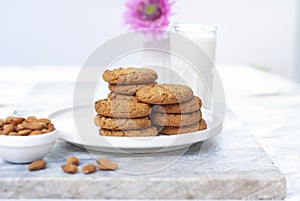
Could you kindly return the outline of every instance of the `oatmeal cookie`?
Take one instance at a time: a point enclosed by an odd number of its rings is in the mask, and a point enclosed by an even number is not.
[[[96,112],[102,116],[108,117],[121,118],[136,118],[145,117],[149,115],[151,111],[151,107],[147,104],[137,102],[133,101],[120,100],[114,99],[116,100],[106,99],[102,99],[104,100],[99,100],[95,102],[95,108]]]
[[[133,101],[138,102],[138,100],[136,96],[132,96],[120,94],[115,94],[117,93],[110,92],[107,97],[109,99],[115,100],[113,99],[122,100]]]
[[[207,128],[207,124],[206,124],[205,120],[201,119],[200,122],[195,123],[197,124],[186,125],[188,126],[174,127],[170,126],[172,127],[166,126],[168,127],[163,127],[160,131],[161,134],[173,135],[187,133],[203,130],[205,130]]]
[[[189,113],[195,111],[200,110],[201,106],[202,106],[202,102],[200,98],[196,96],[190,100],[182,103],[177,104],[159,105],[155,105],[151,108],[154,112],[167,113]]]
[[[177,127],[181,126],[194,124],[198,122],[202,119],[202,114],[200,110],[190,113],[180,114],[175,114],[157,113],[152,113],[151,116],[151,120],[153,124],[161,126],[177,126]]]
[[[103,129],[116,130],[127,130],[142,129],[147,128],[151,126],[151,122],[148,117],[136,118],[135,119],[117,118],[105,117],[98,114],[97,114],[95,118],[95,124],[101,128]]]
[[[158,134],[157,128],[155,126],[151,126],[151,127],[144,129],[134,130],[118,131],[114,131],[106,129],[100,129],[99,131],[101,135],[108,136],[128,137],[140,137],[153,136],[157,136]]]
[[[137,90],[136,95],[139,101],[142,102],[150,104],[157,104],[161,105],[166,104],[175,104],[185,102],[193,98],[193,92],[191,88],[187,86],[176,84],[154,84],[150,85],[147,85],[142,87]]]
[[[157,78],[157,74],[154,70],[146,68],[141,68],[130,67],[126,68],[120,68],[112,70],[106,70],[103,74],[102,76],[105,81],[111,84],[137,84],[150,83],[155,82]]]
[[[131,96],[135,95],[136,91],[141,87],[146,85],[148,84],[137,84],[129,85],[113,84],[109,84],[108,88],[110,88],[108,89],[114,93],[127,95],[131,95]],[[150,84],[155,84],[153,83],[147,83]]]

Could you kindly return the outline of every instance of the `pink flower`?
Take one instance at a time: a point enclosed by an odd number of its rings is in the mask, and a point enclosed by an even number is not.
[[[173,3],[168,0],[128,0],[126,4],[126,10],[124,14],[124,20],[125,24],[129,25],[129,29],[133,30],[146,29],[144,28],[157,29],[161,29],[166,28],[169,24],[169,19],[171,7]]]

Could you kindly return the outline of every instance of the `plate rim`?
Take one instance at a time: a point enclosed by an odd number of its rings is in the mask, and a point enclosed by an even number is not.
[[[188,133],[183,134],[171,135],[164,135],[144,137],[127,137],[107,136],[103,136],[99,135],[100,138],[103,138],[112,144],[107,146],[99,145],[97,146],[85,144],[80,141],[78,134],[73,138],[71,139],[65,135],[60,131],[60,139],[75,145],[83,146],[87,149],[99,148],[100,149],[125,149],[130,150],[151,149],[155,149],[172,147],[183,146],[183,145],[190,146],[198,142],[205,141],[214,137],[221,133],[223,127],[223,123],[219,115],[215,114],[209,110],[202,108],[203,112],[210,115],[218,121],[214,126],[209,128],[205,130]],[[194,140],[190,141],[189,143],[177,144],[169,146],[164,146],[157,144],[151,142],[151,146],[133,146],[135,147],[126,146],[126,142],[125,144],[124,141],[131,141],[134,139],[145,140],[154,139],[154,141],[157,141],[169,139],[174,139],[175,137],[184,138],[193,137]],[[74,108],[83,108],[90,107],[90,105],[82,105],[74,107],[70,106],[59,109],[49,114],[48,117],[50,119],[55,119],[55,117],[65,112],[73,112]],[[201,140],[196,140],[197,136],[206,134],[214,129],[213,134]],[[59,127],[58,130],[62,130]],[[120,143],[121,140],[124,143]],[[118,146],[115,145],[118,144]]]

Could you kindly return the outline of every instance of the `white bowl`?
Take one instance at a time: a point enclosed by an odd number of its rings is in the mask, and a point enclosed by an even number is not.
[[[45,134],[30,136],[12,136],[0,135],[0,157],[8,162],[15,163],[27,163],[44,158],[52,149],[55,142],[58,138],[58,133],[57,129],[53,131]]]

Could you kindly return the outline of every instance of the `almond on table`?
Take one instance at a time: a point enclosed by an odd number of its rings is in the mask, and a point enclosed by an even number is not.
[[[44,169],[46,166],[46,161],[42,160],[37,160],[33,162],[28,166],[28,170],[30,171],[34,171]]]
[[[88,165],[84,165],[82,168],[82,172],[86,174],[90,174],[96,172],[97,168],[94,164],[86,164]]]
[[[118,164],[117,164],[113,162],[108,159],[104,158],[101,158],[96,160],[98,164],[98,168],[102,170],[114,170],[118,169]]]
[[[71,174],[73,174],[77,172],[78,171],[78,167],[76,165],[72,164],[65,164],[61,166],[61,169],[65,172]]]
[[[67,165],[68,164],[72,164],[78,166],[79,164],[79,159],[77,157],[73,156],[70,156],[72,157],[68,157],[66,160]]]

